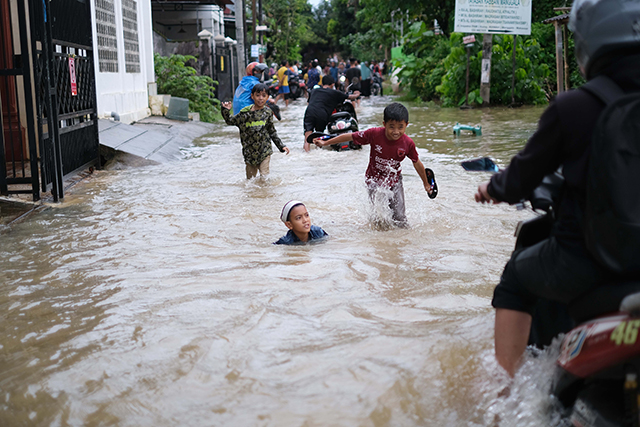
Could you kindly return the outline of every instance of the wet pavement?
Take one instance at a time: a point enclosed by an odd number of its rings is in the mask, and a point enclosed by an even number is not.
[[[14,201],[3,198],[0,198],[0,233],[6,227],[24,215],[29,213],[36,209],[37,204],[19,201]]]
[[[122,169],[127,167],[170,162],[181,159],[183,155],[182,150],[203,135],[212,133],[218,125],[196,121],[183,122],[156,116],[151,116],[129,125],[111,120],[99,119],[100,145],[101,155],[109,161],[104,165],[105,169]],[[44,193],[39,201],[33,202],[30,194],[11,195],[4,197],[0,197],[0,234],[8,231],[12,225],[25,219],[34,213],[47,209],[51,200],[50,194]],[[76,184],[92,174],[87,171],[83,171],[66,179],[64,185],[66,193]]]

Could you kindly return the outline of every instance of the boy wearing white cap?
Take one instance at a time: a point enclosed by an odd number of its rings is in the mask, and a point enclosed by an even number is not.
[[[328,235],[320,226],[311,225],[310,216],[305,206],[301,201],[291,200],[285,204],[282,210],[280,218],[289,230],[286,235],[273,244],[284,244],[286,245],[308,243],[312,240],[320,239]]]

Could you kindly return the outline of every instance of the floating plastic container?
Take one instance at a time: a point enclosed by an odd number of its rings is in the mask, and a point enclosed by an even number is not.
[[[177,120],[185,121],[189,121],[188,111],[189,107],[189,100],[187,99],[176,97],[171,97],[166,115],[165,116],[170,119]]]
[[[458,123],[453,127],[453,131],[456,136],[459,136],[461,130],[467,130],[472,131],[475,136],[481,136],[482,134],[481,130],[481,126],[461,125]]]

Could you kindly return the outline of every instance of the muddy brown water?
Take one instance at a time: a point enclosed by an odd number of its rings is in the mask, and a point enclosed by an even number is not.
[[[246,181],[237,130],[221,124],[215,133],[198,139],[179,162],[119,171],[100,171],[79,186],[62,203],[25,221],[0,237],[0,426],[425,426],[540,425],[548,422],[550,402],[544,391],[552,358],[529,359],[507,398],[497,396],[508,382],[493,359],[493,312],[490,306],[491,293],[514,244],[515,223],[534,214],[505,205],[483,206],[473,202],[474,190],[489,175],[462,171],[460,160],[489,155],[503,166],[533,132],[543,108],[460,110],[411,106],[408,134],[415,140],[422,162],[435,171],[440,195],[430,201],[409,161],[403,163],[409,229],[381,228],[376,220],[383,210],[369,203],[363,181],[369,149],[339,153],[320,149],[303,153],[301,131],[305,102],[299,99],[283,111],[284,120],[276,125],[280,135],[293,152],[288,156],[277,153],[272,157],[270,178]],[[278,218],[283,204],[292,198],[305,201],[314,224],[324,227],[331,239],[318,245],[282,247],[271,244],[287,231]],[[380,124],[388,96],[363,101],[358,113],[362,130]],[[454,123],[482,125],[483,137],[453,136]]]

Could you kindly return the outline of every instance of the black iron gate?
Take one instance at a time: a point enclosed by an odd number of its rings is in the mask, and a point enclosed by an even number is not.
[[[25,109],[27,117],[26,122],[31,122],[24,131],[28,134],[30,160],[29,175],[34,201],[40,197],[39,185],[44,192],[50,191],[55,202],[64,197],[63,179],[81,169],[99,165],[98,121],[97,116],[90,4],[89,0],[17,0],[20,31],[20,44],[26,46],[21,52],[31,51],[32,55],[13,55],[14,63],[19,62],[22,66],[19,73],[23,77]],[[16,189],[8,188],[16,182],[7,171],[0,170],[0,179],[5,181],[4,185],[0,181],[0,192],[4,194],[27,191],[20,188]],[[10,0],[0,0],[10,10]],[[29,5],[29,13],[25,14],[25,4]],[[32,73],[35,90],[31,86]],[[31,29],[29,37],[26,31],[27,27]],[[22,98],[16,95],[18,105]],[[34,113],[37,118],[34,125]],[[31,18],[27,23],[26,16]]]

